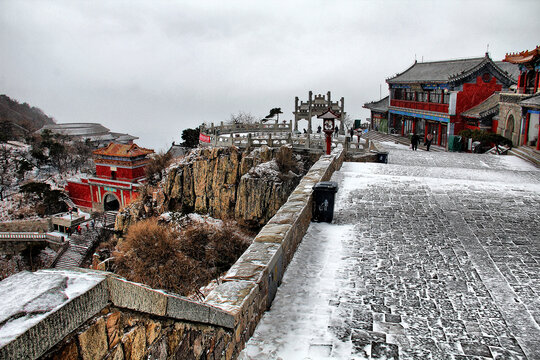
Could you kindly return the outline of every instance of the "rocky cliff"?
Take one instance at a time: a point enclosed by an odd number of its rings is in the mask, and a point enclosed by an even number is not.
[[[234,147],[220,147],[196,149],[169,168],[168,174],[155,195],[157,212],[176,211],[187,213],[195,212],[222,219],[234,219],[242,225],[253,228],[258,228],[264,225],[276,212],[286,200],[315,159],[295,155],[290,147],[275,149],[264,146],[251,151],[242,151]],[[136,218],[144,217],[150,209],[139,202],[118,215],[116,226],[117,230],[124,230]]]

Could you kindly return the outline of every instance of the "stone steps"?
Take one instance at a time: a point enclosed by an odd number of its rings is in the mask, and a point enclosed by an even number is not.
[[[533,149],[526,147],[515,147],[510,150],[509,149],[509,154],[516,156],[535,165],[535,166],[540,167],[540,152],[537,151]]]
[[[97,239],[97,234],[92,231],[85,231],[81,235],[77,234],[72,234],[68,239],[70,245],[66,252],[61,256],[54,268],[63,269],[74,267],[78,267],[81,265],[89,250]]]

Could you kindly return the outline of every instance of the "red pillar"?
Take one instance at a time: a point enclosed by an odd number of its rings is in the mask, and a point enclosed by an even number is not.
[[[522,74],[521,69],[518,77],[517,92],[518,93],[520,93],[521,82]]]
[[[522,143],[522,145],[526,145],[528,136],[529,123],[530,119],[530,113],[527,112],[526,117],[524,133],[524,137]]]
[[[539,85],[539,81],[540,71],[537,71],[536,74],[535,84],[534,89],[534,93],[536,93],[538,89]]]
[[[415,134],[416,132],[416,119],[413,119],[412,122],[412,133]]]
[[[536,150],[540,150],[540,125],[539,127],[537,141]]]
[[[402,121],[401,132],[401,136],[404,136],[405,126],[406,122],[402,117],[401,123]]]
[[[332,144],[331,135],[332,137],[331,133],[326,132],[326,155],[330,155],[331,151],[331,146]]]
[[[437,144],[440,145],[441,143],[442,126],[442,125],[439,121],[438,132]]]

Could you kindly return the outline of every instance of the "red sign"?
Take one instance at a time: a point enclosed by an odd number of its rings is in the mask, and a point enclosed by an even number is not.
[[[199,136],[199,140],[203,142],[210,143],[211,141],[211,140],[210,136],[205,135],[201,133]]]

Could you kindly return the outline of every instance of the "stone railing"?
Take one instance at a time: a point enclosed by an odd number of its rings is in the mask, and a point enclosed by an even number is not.
[[[260,122],[256,123],[238,124],[226,124],[225,125],[223,121],[219,126],[215,126],[211,123],[210,127],[201,129],[201,132],[217,135],[248,132],[252,133],[285,132],[292,132],[292,121],[286,122],[280,122],[277,120],[270,120],[265,123]]]
[[[253,332],[264,312],[270,307],[284,273],[308,227],[312,216],[312,188],[317,182],[329,180],[333,172],[341,166],[345,153],[342,148],[336,148],[331,155],[321,157],[303,178],[285,203],[256,236],[253,243],[225,275],[223,280],[201,303],[128,281],[110,273],[86,270],[41,270],[34,273],[22,272],[0,282],[0,301],[3,307],[0,317],[0,359],[34,358],[41,357],[82,359],[125,358],[198,358],[204,354],[209,358],[233,359],[238,355]]]
[[[0,232],[0,254],[17,254],[23,251],[29,247],[47,243],[54,249],[60,248],[64,243],[65,239],[61,236],[48,233],[24,232]]]
[[[270,147],[279,147],[285,145],[290,145],[296,150],[314,150],[320,152],[325,151],[326,147],[325,134],[307,134],[293,135],[291,132],[283,133],[253,134],[252,133],[232,134],[221,135],[203,134],[208,137],[209,142],[200,142],[200,146],[223,146],[221,147],[235,146],[239,148],[251,148],[266,145]],[[350,142],[349,137],[339,136],[341,137],[332,137],[332,150],[340,146],[347,152],[364,152],[369,145],[369,139],[362,139],[361,143],[354,141]]]
[[[18,240],[23,241],[29,241],[33,240],[42,241],[42,240],[59,243],[61,243],[65,240],[62,236],[49,233],[24,232],[23,232],[0,232],[0,241],[5,240],[10,241],[14,241]]]

